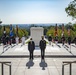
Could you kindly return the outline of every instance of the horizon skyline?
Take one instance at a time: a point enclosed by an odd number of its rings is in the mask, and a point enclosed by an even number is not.
[[[67,23],[44,23],[40,24],[41,23],[37,24],[11,24],[14,25],[28,25],[26,26],[31,25],[44,26],[42,25],[47,26],[51,25],[55,26],[57,24],[58,25],[62,25],[62,24],[66,25]],[[0,24],[3,25],[12,25],[10,24]]]
[[[67,22],[69,23],[1,23],[4,24],[67,24],[72,22]]]
[[[1,21],[2,19],[3,24],[37,24],[52,23],[65,23],[74,22],[71,17],[67,17],[67,12],[66,14],[65,9],[71,1],[74,1],[72,0],[63,0],[65,1],[57,0],[21,0],[23,1],[19,0],[9,0],[11,1],[7,0],[0,0],[0,11],[1,9],[0,16]]]

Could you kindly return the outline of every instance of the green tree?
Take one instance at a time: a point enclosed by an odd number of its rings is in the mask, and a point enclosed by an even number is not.
[[[76,24],[73,25],[73,29],[76,33]]]
[[[54,32],[54,27],[52,27],[47,31],[46,35],[49,36],[50,33],[53,38],[54,38],[54,34],[55,30]]]
[[[68,6],[68,7],[65,8],[65,10],[68,15],[69,16],[70,16],[74,19],[76,19],[76,0],[75,0],[71,2],[70,2]]]

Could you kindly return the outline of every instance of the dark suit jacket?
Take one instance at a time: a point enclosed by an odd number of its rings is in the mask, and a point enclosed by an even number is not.
[[[41,40],[39,44],[41,50],[44,50],[46,47],[46,41],[45,40]]]
[[[35,47],[35,45],[34,41],[30,41],[28,44],[28,49],[30,52],[34,51]]]

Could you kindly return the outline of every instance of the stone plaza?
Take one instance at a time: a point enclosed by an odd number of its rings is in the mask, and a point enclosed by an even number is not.
[[[71,44],[71,47],[68,47],[68,44],[65,44],[65,46],[61,46],[63,45],[61,44],[56,45],[54,42],[53,46],[52,46],[48,44],[47,44],[45,52],[45,59],[44,63],[42,60],[41,62],[41,55],[40,48],[38,47],[35,48],[34,54],[34,58],[33,62],[32,60],[29,60],[29,53],[27,44],[26,44],[23,46],[21,46],[21,44],[13,46],[12,48],[9,46],[4,48],[4,53],[3,51],[3,47],[1,44],[0,49],[0,62],[7,62],[11,62],[11,73],[10,75],[72,75],[76,75],[76,46],[73,44]],[[4,66],[3,64],[4,72],[3,71],[4,75],[9,75],[9,72],[10,74],[9,66],[8,66],[5,64]],[[62,68],[63,64],[63,62],[69,62],[73,62],[71,68],[72,66],[71,74],[70,74],[70,70],[69,63],[68,64],[64,66],[64,74],[62,73],[63,69],[62,70],[63,66]],[[0,75],[2,75],[2,64],[0,63]],[[8,64],[10,63],[6,63]]]

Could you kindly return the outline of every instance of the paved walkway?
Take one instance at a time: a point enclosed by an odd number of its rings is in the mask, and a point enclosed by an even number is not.
[[[58,47],[55,43],[54,46],[47,45],[46,47],[45,54],[46,55],[76,55],[76,47],[73,43],[71,46],[71,49],[67,44],[64,46],[61,45],[63,44],[58,44]],[[0,55],[29,55],[28,48],[27,44],[23,46],[22,47],[21,44],[14,46],[11,48],[11,46],[5,47],[3,51],[3,46],[0,46]],[[36,47],[34,51],[34,55],[40,55],[41,53],[40,52],[40,48],[38,47]]]
[[[35,49],[34,54],[35,56],[33,61],[31,60],[30,62],[29,58],[29,53],[27,47],[27,45],[25,45],[21,47],[21,44],[20,44],[16,46],[15,45],[12,49],[11,47],[7,49],[5,48],[3,53],[3,46],[0,46],[0,56],[10,56],[7,58],[0,58],[1,63],[3,61],[3,62],[6,61],[10,61],[12,66],[12,75],[62,75],[62,62],[65,61],[76,61],[76,58],[66,58],[68,57],[64,58],[58,57],[59,58],[55,57],[53,58],[51,57],[47,58],[49,57],[45,57],[45,61],[42,61],[40,57],[40,50],[37,46]],[[69,49],[66,45],[64,48],[61,44],[58,44],[58,46],[54,44],[54,46],[47,45],[46,50],[46,54],[44,54],[49,56],[51,55],[55,56],[56,55],[66,55],[75,56],[76,54],[76,49],[74,44],[71,45],[71,53],[70,50],[70,46]],[[73,63],[72,66],[72,75],[76,75],[76,64]],[[4,73],[5,75],[9,75],[9,70],[8,66],[4,65],[4,70],[5,68]],[[69,65],[66,65],[65,68],[65,75],[69,75]],[[21,58],[23,57],[17,58],[18,57],[12,58],[14,57],[10,58],[8,58],[12,55],[12,56],[19,55],[19,56],[22,55],[20,56],[27,55],[28,55],[28,57],[27,57]],[[1,64],[0,65],[0,72],[1,70]],[[39,55],[39,57],[35,57],[37,56]],[[1,71],[0,74],[1,75]]]

